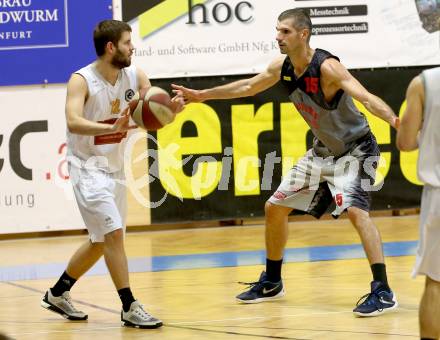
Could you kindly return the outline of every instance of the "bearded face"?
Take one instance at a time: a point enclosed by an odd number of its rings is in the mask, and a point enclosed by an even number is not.
[[[121,69],[127,67],[131,65],[131,53],[125,53],[118,47],[116,50],[116,52],[111,61],[111,64],[117,68]]]

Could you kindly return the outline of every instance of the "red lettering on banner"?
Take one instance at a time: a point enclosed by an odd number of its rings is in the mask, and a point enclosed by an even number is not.
[[[62,179],[67,180],[69,179],[69,177],[67,169],[67,161],[64,157],[59,163],[57,169],[58,176]],[[62,143],[58,149],[58,154],[63,154],[63,151],[67,148],[67,144],[66,143]]]

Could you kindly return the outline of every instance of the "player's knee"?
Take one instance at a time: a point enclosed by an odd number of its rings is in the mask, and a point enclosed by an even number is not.
[[[104,242],[94,242],[96,243],[92,243],[92,246],[95,251],[103,251],[104,247]]]
[[[268,201],[266,201],[265,204],[264,209],[266,213],[272,204]]]
[[[266,201],[264,209],[266,217],[267,216],[272,215],[275,211],[276,210],[276,206],[273,204],[267,201]]]
[[[426,289],[432,290],[434,292],[440,296],[440,282],[433,279],[428,276],[426,276],[426,280],[425,285]]]
[[[271,218],[269,217],[276,216],[278,217],[283,216],[288,216],[289,214],[293,209],[277,205],[272,203],[268,201],[266,201],[265,206],[265,216]]]
[[[123,240],[124,234],[122,228],[120,228],[112,231],[106,234],[104,238],[105,239],[104,243],[114,243],[119,242]]]
[[[368,212],[358,208],[354,207],[351,207],[347,209],[347,211],[348,217],[355,227],[361,227],[365,225],[369,225],[370,220],[371,220]]]

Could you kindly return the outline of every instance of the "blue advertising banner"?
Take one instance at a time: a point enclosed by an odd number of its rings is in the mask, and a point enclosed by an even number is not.
[[[3,1],[0,5],[3,9],[0,13],[0,24],[2,28],[0,32],[0,50],[8,50],[34,48],[68,47],[68,31],[67,8],[67,0],[21,0],[23,1],[10,2]]]
[[[93,29],[99,21],[112,18],[112,0],[91,1],[83,0],[0,0],[0,86],[40,84],[49,83],[66,83],[71,73],[91,62],[96,57],[93,45]]]

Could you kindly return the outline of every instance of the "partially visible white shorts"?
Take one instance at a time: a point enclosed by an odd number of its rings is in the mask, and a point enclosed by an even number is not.
[[[432,280],[440,282],[440,188],[436,188],[424,185],[421,202],[420,225],[420,231],[418,249],[416,255],[416,261],[413,273],[413,278],[417,275],[425,275],[431,278]]]
[[[116,180],[124,180],[124,171],[110,173],[97,169],[88,169],[76,167],[69,164],[69,172],[79,210],[86,226],[92,243],[103,242],[105,235],[113,231],[121,228],[125,230],[125,224],[127,208],[126,187]]]

